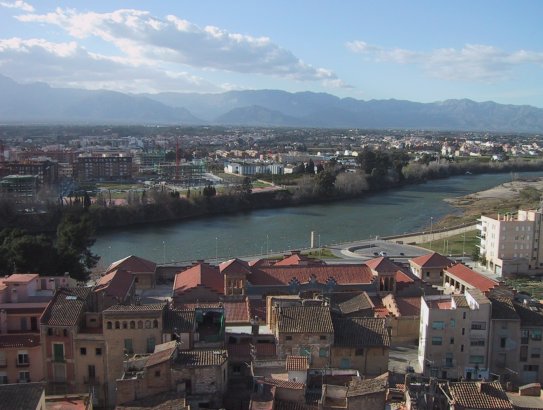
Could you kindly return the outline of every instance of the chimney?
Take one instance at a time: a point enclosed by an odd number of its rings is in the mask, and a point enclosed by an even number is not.
[[[258,336],[259,332],[259,321],[258,316],[255,316],[254,318],[250,320],[251,326],[251,332],[253,336]]]

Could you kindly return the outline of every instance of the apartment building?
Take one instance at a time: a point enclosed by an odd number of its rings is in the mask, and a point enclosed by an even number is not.
[[[102,156],[79,156],[74,163],[74,177],[78,182],[101,181],[115,181],[126,182],[132,180],[132,157],[121,155],[104,155]]]
[[[543,214],[540,210],[519,210],[516,216],[512,214],[498,214],[496,218],[481,215],[478,226],[480,233],[480,255],[486,262],[487,268],[499,275],[510,275],[539,273],[543,272],[543,249],[540,245],[542,237],[541,226],[543,218]]]
[[[424,296],[421,301],[420,334],[418,356],[419,363],[424,375],[433,377],[471,380],[489,377],[489,362],[488,358],[489,338],[489,329],[491,310],[490,300],[478,289],[468,289],[461,295],[438,295]]]

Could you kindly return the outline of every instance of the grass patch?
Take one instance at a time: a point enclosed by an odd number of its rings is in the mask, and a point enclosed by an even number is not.
[[[478,237],[479,231],[477,230],[473,230],[465,233],[452,236],[444,239],[440,239],[429,242],[418,244],[418,246],[437,252],[445,256],[451,255],[454,256],[462,256],[463,252],[467,256],[472,256],[480,242]]]
[[[333,253],[330,249],[326,248],[323,248],[319,249],[309,251],[303,252],[302,253],[302,254],[314,259],[337,259],[339,258],[335,255]]]
[[[525,278],[512,278],[505,280],[506,284],[512,286],[518,291],[529,293],[533,297],[539,300],[543,300],[543,281],[537,279]]]

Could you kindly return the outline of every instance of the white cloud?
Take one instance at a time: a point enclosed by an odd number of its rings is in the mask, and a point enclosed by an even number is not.
[[[274,43],[267,37],[258,37],[237,33],[232,33],[214,26],[201,27],[176,16],[169,15],[162,19],[158,19],[146,11],[127,9],[116,10],[110,13],[80,12],[73,10],[57,8],[54,12],[43,14],[27,14],[16,17],[23,22],[33,22],[53,24],[65,30],[72,36],[79,39],[90,37],[97,37],[116,46],[128,58],[172,64],[179,64],[203,69],[220,70],[243,73],[270,75],[300,81],[325,81],[330,84],[342,84],[334,72],[305,63],[291,52]]]
[[[13,2],[0,2],[0,6],[7,8],[21,9],[22,10],[28,12],[34,12],[34,7],[28,3],[25,2],[21,0],[17,0]]]
[[[520,50],[513,52],[507,52],[493,46],[474,44],[467,44],[462,49],[448,48],[435,49],[428,52],[421,52],[397,48],[389,49],[367,44],[363,41],[353,41],[346,44],[347,48],[353,52],[365,55],[376,62],[390,62],[398,64],[408,64],[419,65],[432,75],[439,78],[450,80],[460,80],[490,82],[500,81],[509,78],[515,66],[525,64],[543,64],[543,52]]]
[[[78,87],[90,89],[106,89],[127,92],[191,91],[201,91],[214,92],[222,89],[200,78],[183,71],[171,71],[143,63],[134,61],[125,57],[111,57],[90,52],[80,46],[76,42],[54,43],[41,39],[28,39],[13,38],[9,39],[0,39],[0,72],[20,82],[28,82],[43,81],[57,87]]]

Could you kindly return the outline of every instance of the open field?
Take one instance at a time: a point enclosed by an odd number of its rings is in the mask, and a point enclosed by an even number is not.
[[[477,229],[463,234],[456,235],[446,238],[418,244],[418,246],[434,251],[447,256],[449,255],[454,256],[472,256],[478,244],[479,244],[478,233]]]
[[[539,300],[543,300],[543,283],[540,279],[524,278],[515,278],[513,279],[506,279],[505,281],[508,285],[513,286],[516,290],[520,292],[524,292],[529,294],[533,297]]]

